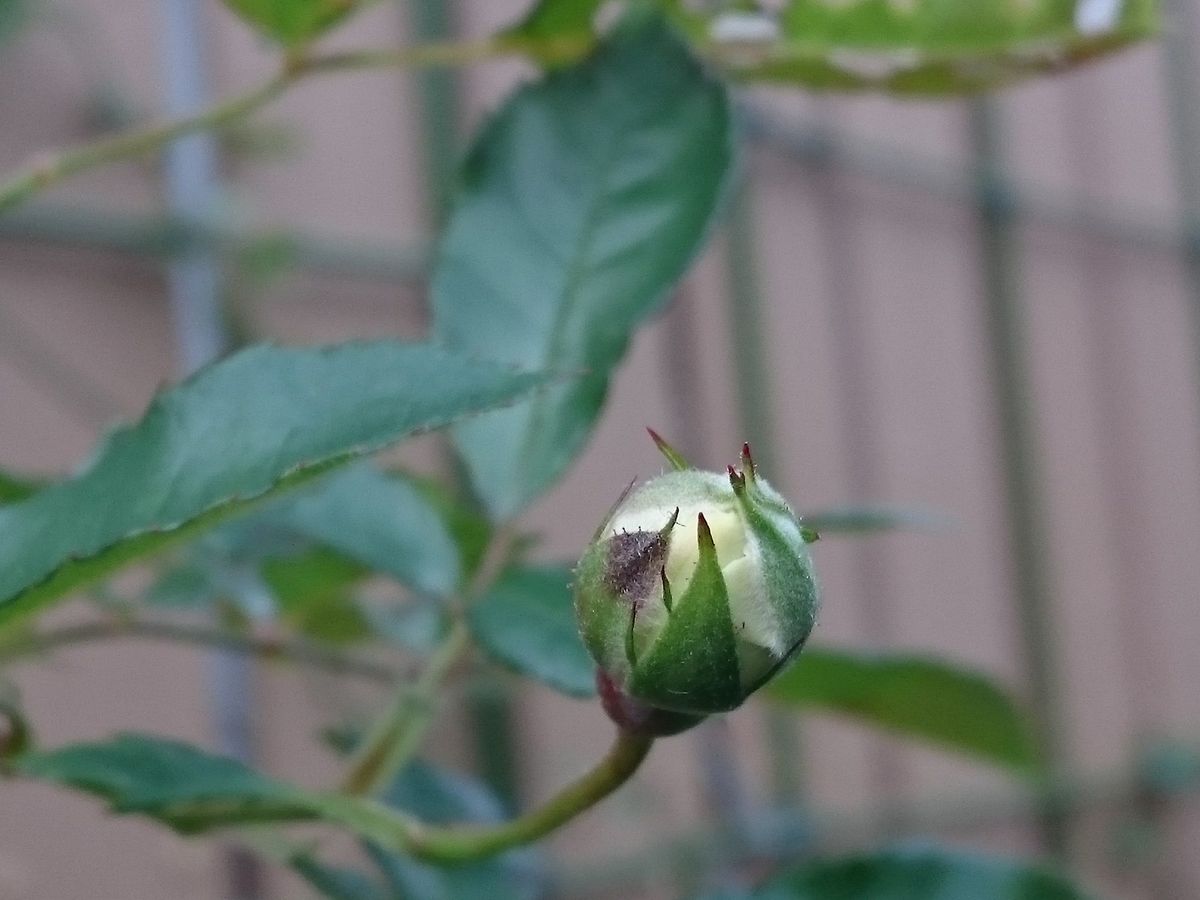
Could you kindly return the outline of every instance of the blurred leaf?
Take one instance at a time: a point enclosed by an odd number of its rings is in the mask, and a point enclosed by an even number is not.
[[[937,94],[980,90],[1035,73],[1055,72],[1155,34],[1158,23],[1158,0],[917,0],[901,3],[890,0],[860,0],[850,3],[832,3],[827,0],[787,0],[778,14],[747,11],[733,3],[715,4],[716,10],[692,10],[681,0],[670,0],[675,17],[708,54],[718,59],[735,77],[783,82],[828,89],[880,88],[903,94]]]
[[[364,604],[361,609],[373,632],[383,640],[417,653],[430,653],[445,639],[450,627],[450,618],[447,605],[437,600],[416,597],[404,602],[382,606],[378,604]]]
[[[290,867],[296,872],[317,892],[330,900],[397,900],[394,895],[384,890],[364,874],[351,869],[323,864],[312,856],[307,854],[294,857],[290,860]]]
[[[0,504],[9,504],[19,502],[35,494],[43,487],[41,483],[26,479],[17,477],[4,472],[0,472]]]
[[[949,521],[947,517],[930,511],[881,506],[864,506],[822,510],[806,513],[802,517],[803,525],[822,534],[829,533],[867,533],[903,529],[933,529],[945,527]]]
[[[477,491],[495,520],[508,519],[556,481],[583,446],[604,402],[610,371],[623,357],[633,329],[657,309],[701,246],[730,168],[732,153],[729,102],[723,85],[709,77],[663,24],[621,28],[591,59],[520,89],[491,122],[467,158],[461,192],[441,248],[432,283],[436,335],[446,346],[504,362],[586,372],[577,382],[545,388],[528,406],[484,415],[453,433]]]
[[[226,4],[235,12],[264,35],[287,47],[295,46],[312,40],[347,16],[360,5],[360,0],[225,0]]]
[[[532,870],[535,857],[527,850],[508,853],[491,860],[448,869],[436,868],[386,851],[367,841],[366,850],[384,875],[392,896],[409,900],[455,900],[478,897],[490,900],[531,900],[539,894]],[[382,799],[387,804],[433,824],[448,824],[456,822],[493,823],[504,819],[505,811],[498,798],[479,782],[418,761],[410,765],[390,787]]]
[[[440,514],[446,527],[458,548],[461,569],[460,587],[468,583],[482,565],[492,538],[494,529],[491,523],[484,515],[460,500],[448,486],[432,479],[403,473],[393,473],[394,477],[406,478]]]
[[[361,465],[328,477],[315,487],[282,502],[272,513],[274,519],[296,532],[324,544],[378,572],[387,574],[421,592],[441,596],[451,594],[458,585],[460,568],[457,548],[438,511],[407,481],[386,475],[369,465]]]
[[[583,37],[593,35],[593,21],[604,0],[539,0],[524,18],[510,30],[509,34],[544,40]]]
[[[279,618],[300,633],[317,640],[336,643],[360,641],[373,636],[373,629],[356,601],[355,589],[367,573],[361,565],[327,548],[317,547],[296,557],[267,559],[263,564],[262,575],[276,602]]]
[[[250,504],[340,464],[394,443],[413,433],[439,427],[466,414],[516,399],[547,378],[473,360],[431,346],[377,342],[304,349],[259,346],[234,355],[156,397],[139,423],[113,431],[81,474],[44,490],[22,504],[0,508],[0,628],[32,614],[71,591],[247,509]]]
[[[521,674],[538,680],[560,691],[576,697],[589,697],[595,694],[595,667],[580,638],[570,589],[571,571],[564,567],[519,568],[508,571],[484,598],[469,609],[468,620],[477,642],[493,659]]]
[[[236,823],[314,818],[314,813],[301,791],[253,771],[233,759],[212,755],[190,744],[151,736],[125,733],[103,743],[80,743],[49,751],[28,753],[16,761],[17,771],[29,777],[55,781],[106,798],[115,813],[143,813],[185,833]]]
[[[28,0],[0,0],[0,45],[12,38],[25,24],[28,14]]]
[[[929,847],[894,850],[871,855],[817,862],[772,879],[750,895],[757,900],[1085,900],[1086,895],[1055,873],[1032,864]]]
[[[1028,771],[1036,767],[1037,759],[1029,721],[1009,695],[990,678],[937,659],[897,654],[872,654],[810,646],[801,652],[796,662],[767,685],[764,692],[772,700],[842,714],[1002,766]]]

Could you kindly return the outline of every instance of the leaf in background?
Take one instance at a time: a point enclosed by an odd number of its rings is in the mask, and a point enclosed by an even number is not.
[[[929,511],[881,506],[864,506],[821,510],[803,514],[801,524],[819,533],[850,534],[870,533],[902,529],[919,530],[929,530],[947,527],[949,517]]]
[[[455,495],[451,488],[436,480],[402,473],[392,473],[394,477],[404,478],[416,488],[429,503],[437,509],[457,547],[460,560],[460,587],[465,586],[476,573],[483,562],[492,539],[494,530],[491,522],[480,512]]]
[[[1036,766],[1037,758],[1029,722],[1008,694],[990,678],[937,659],[899,654],[872,654],[810,646],[801,652],[796,662],[767,685],[764,691],[770,699],[792,705],[811,707],[848,716],[870,725],[882,727],[993,763],[1028,772]]]
[[[367,573],[360,564],[324,547],[317,547],[297,556],[267,559],[262,565],[262,575],[275,600],[279,618],[298,632],[313,639],[333,643],[345,643],[365,640],[375,633],[356,600],[355,589]]]
[[[76,744],[49,751],[28,753],[16,760],[16,770],[26,776],[60,783],[106,798],[115,813],[145,813],[185,834],[227,824],[279,820],[300,820],[316,817],[310,805],[305,803],[303,791],[254,772],[236,760],[208,753],[190,744],[146,735],[121,734],[106,742]]]
[[[825,89],[879,88],[902,94],[939,94],[978,90],[1039,72],[1053,72],[1093,58],[1154,34],[1158,24],[1158,0],[1030,0],[1021,3],[1010,0],[860,0],[850,3],[833,3],[826,0],[788,0],[777,15],[734,10],[729,3],[714,12],[688,10],[681,0],[671,0],[673,12],[705,54],[715,58],[736,77],[784,82]]]
[[[291,47],[305,43],[315,38],[354,11],[360,4],[360,0],[224,0],[227,6],[264,35],[287,47]]]
[[[1086,895],[1055,873],[1032,864],[929,847],[893,850],[871,855],[817,862],[772,879],[750,895],[756,900],[1085,900]]]
[[[577,382],[545,388],[527,406],[485,415],[454,430],[454,435],[477,492],[495,519],[508,519],[556,481],[584,444],[604,402],[610,371],[622,358],[634,328],[657,309],[701,246],[730,168],[732,153],[729,102],[723,85],[709,77],[664,24],[655,21],[620,28],[591,59],[520,89],[485,130],[466,161],[462,189],[443,240],[432,283],[435,334],[447,347],[512,364],[587,372]]]
[[[419,592],[445,597],[458,587],[460,568],[458,550],[439,513],[409,481],[382,473],[368,464],[331,475],[313,488],[282,502],[272,513],[272,518],[285,527],[327,546],[379,573],[387,574]]]
[[[393,896],[413,900],[454,900],[477,897],[492,900],[532,900],[541,894],[533,871],[537,857],[529,850],[510,852],[494,859],[448,869],[434,867],[388,852],[369,842],[364,842],[365,849],[383,874]],[[444,825],[457,822],[494,823],[505,819],[505,810],[497,797],[481,783],[417,760],[410,765],[389,788],[382,799],[389,805],[414,815],[426,822]]]
[[[293,857],[289,862],[290,867],[306,881],[310,887],[329,900],[396,900],[394,895],[385,891],[377,884],[360,872],[339,866],[332,866],[320,862],[309,853]]]
[[[547,40],[587,37],[593,35],[593,21],[604,0],[539,0],[523,19],[507,33],[512,35]]]
[[[471,360],[439,348],[393,342],[371,342],[324,348],[253,347],[214,365],[156,397],[139,423],[113,431],[82,474],[44,490],[22,504],[0,508],[0,628],[29,615],[65,594],[246,509],[249,504],[339,464],[386,447],[415,432],[437,428],[467,414],[515,400],[547,377]]]
[[[13,476],[0,471],[0,504],[9,504],[19,502],[31,496],[41,489],[42,485],[37,482]],[[4,0],[0,0],[1,6]]]
[[[580,638],[570,589],[571,571],[564,567],[516,568],[505,574],[486,596],[469,610],[468,619],[473,634],[480,645],[493,659],[523,675],[536,679],[555,689],[576,697],[589,697],[595,694],[595,667]]]
[[[0,44],[4,43],[13,37],[22,27],[26,21],[28,13],[28,0],[0,0]]]

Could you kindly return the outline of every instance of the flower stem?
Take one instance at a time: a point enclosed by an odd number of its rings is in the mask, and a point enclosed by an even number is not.
[[[469,646],[469,636],[465,624],[456,620],[447,636],[432,657],[414,685],[402,684],[395,693],[390,709],[376,722],[354,755],[341,786],[342,792],[353,795],[369,795],[388,784],[416,752],[434,714],[438,691],[451,670]]]
[[[589,772],[536,809],[505,823],[494,825],[429,826],[372,800],[358,797],[334,796],[322,800],[322,811],[328,818],[338,821],[383,846],[424,861],[445,866],[465,863],[490,857],[509,849],[531,843],[549,834],[600,802],[628,781],[647,756],[655,738],[620,731],[607,755]]]
[[[620,731],[607,755],[587,774],[561,791],[541,807],[499,826],[464,826],[419,829],[413,834],[410,853],[426,861],[445,864],[465,862],[490,856],[511,848],[531,843],[547,835],[601,801],[628,781],[646,758],[655,738]]]

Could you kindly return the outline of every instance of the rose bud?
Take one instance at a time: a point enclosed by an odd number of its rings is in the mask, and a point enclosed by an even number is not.
[[[803,527],[781,496],[757,473],[748,444],[743,447],[740,472],[730,466],[726,475],[692,470],[679,454],[650,432],[675,469],[630,490],[615,505],[579,561],[574,588],[576,614],[585,646],[597,663],[605,708],[621,727],[649,733],[676,733],[710,714],[734,709],[785,665],[800,650],[813,628],[819,596],[807,544],[817,536]]]

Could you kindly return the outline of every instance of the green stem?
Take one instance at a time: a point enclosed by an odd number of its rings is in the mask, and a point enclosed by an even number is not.
[[[322,56],[289,58],[279,73],[255,89],[215,104],[193,115],[135,130],[70,149],[42,154],[10,178],[0,181],[0,215],[37,193],[90,168],[147,154],[180,137],[194,132],[223,127],[272,102],[298,81],[315,73],[393,67],[415,68],[466,64],[504,55],[522,54],[543,63],[573,59],[585,53],[591,44],[581,41],[533,41],[502,36],[477,42],[435,43],[396,49],[333,53]]]
[[[594,806],[631,778],[649,752],[655,739],[622,731],[618,733],[607,755],[581,779],[564,788],[539,808],[497,826],[469,826],[431,827],[395,814],[372,802],[370,810],[364,805],[346,815],[349,824],[367,829],[379,838],[384,838],[398,850],[429,863],[452,865],[473,862],[539,840]]]
[[[177,138],[198,131],[221,127],[269,103],[281,94],[297,77],[296,73],[286,70],[254,90],[211,106],[195,115],[173,120],[144,129],[135,130],[71,149],[41,155],[14,176],[0,184],[0,214],[16,206],[34,194],[85,170],[108,163],[139,156],[159,148]]]
[[[456,620],[446,638],[431,658],[415,684],[402,684],[396,692],[391,707],[376,723],[354,755],[341,787],[342,792],[354,795],[369,795],[391,782],[411,759],[432,720],[440,687],[469,645],[469,635],[465,624]]]

